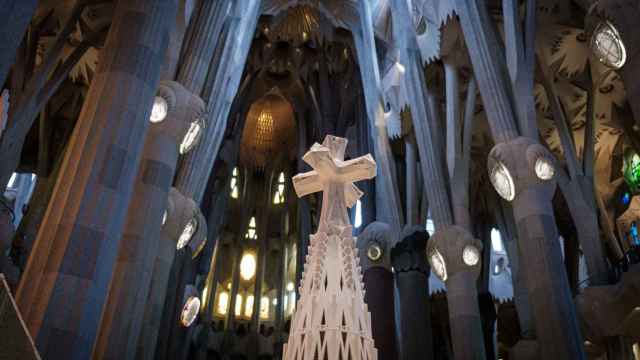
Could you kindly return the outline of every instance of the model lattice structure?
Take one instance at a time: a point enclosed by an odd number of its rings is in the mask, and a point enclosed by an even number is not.
[[[364,291],[360,266],[352,230],[347,211],[363,194],[353,183],[357,181],[374,178],[376,173],[376,164],[370,154],[348,161],[343,160],[347,143],[346,139],[327,135],[322,145],[315,143],[302,159],[315,170],[294,176],[293,181],[297,195],[300,197],[323,190],[321,217],[317,233],[310,236],[310,244],[301,282],[300,295],[292,320],[289,340],[285,345],[283,358],[289,360],[377,360],[377,354],[372,337],[370,314],[364,301]]]

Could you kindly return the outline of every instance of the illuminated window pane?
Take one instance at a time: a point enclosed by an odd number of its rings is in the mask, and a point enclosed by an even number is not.
[[[426,230],[429,234],[430,236],[434,234],[435,230],[435,225],[432,219],[430,218],[428,218],[426,222]]]
[[[216,309],[218,314],[222,315],[226,315],[227,313],[228,308],[229,304],[229,294],[226,292],[221,292],[219,295]]]
[[[248,252],[243,254],[240,264],[240,274],[243,280],[248,281],[252,279],[255,275],[256,269],[256,258],[254,254]]]
[[[295,292],[291,292],[288,296],[289,297],[288,304],[288,313],[291,314],[292,314],[295,309],[296,301],[296,294]]]
[[[247,298],[245,305],[245,317],[249,318],[251,317],[253,313],[254,297],[253,295],[249,295]]]
[[[494,227],[491,232],[491,239],[492,247],[493,251],[498,252],[504,252],[504,247],[501,236],[500,232],[496,229]]]
[[[268,319],[269,317],[269,309],[270,305],[269,298],[265,296],[261,298],[260,307],[260,319]]]
[[[256,222],[255,217],[251,217],[249,224],[249,226],[245,235],[245,238],[250,239],[257,239],[256,224]]]
[[[361,201],[357,199],[355,209],[354,226],[355,228],[359,228],[362,224],[362,210]]]
[[[232,176],[230,184],[231,196],[232,198],[237,199],[239,194],[238,187],[238,172],[239,174],[237,167],[235,167],[232,172]]]
[[[640,190],[640,156],[634,152],[628,149],[625,153],[623,161],[623,175],[626,182],[629,186],[630,190],[634,193],[638,193]]]
[[[238,294],[237,293],[236,298],[234,313],[236,317],[237,317],[241,316],[242,312],[242,303],[243,299],[242,295]]]
[[[283,172],[281,172],[278,178],[278,180],[273,199],[273,204],[283,204],[285,200],[285,194],[284,196],[285,186],[285,177]]]

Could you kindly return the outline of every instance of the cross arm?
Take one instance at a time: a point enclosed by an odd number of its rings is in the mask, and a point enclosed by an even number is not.
[[[303,197],[312,193],[322,191],[322,183],[318,174],[316,171],[311,171],[304,173],[300,174],[293,177],[292,181],[293,181],[294,188],[298,197]]]

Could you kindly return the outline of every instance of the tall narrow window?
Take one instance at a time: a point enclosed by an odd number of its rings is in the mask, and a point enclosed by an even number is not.
[[[504,252],[504,246],[502,240],[501,235],[498,229],[493,228],[491,231],[491,242],[493,251],[498,252]]]
[[[229,303],[229,294],[224,291],[219,294],[218,300],[217,309],[218,314],[222,315],[226,315]]]
[[[261,299],[260,306],[260,319],[261,319],[265,320],[269,318],[269,309],[270,305],[269,298],[265,296],[264,295]]]
[[[235,199],[237,199],[239,194],[238,187],[238,176],[239,172],[237,167],[236,166],[233,170],[231,180],[230,186],[231,192],[231,197]]]
[[[355,228],[359,228],[362,224],[362,210],[361,201],[357,199],[355,207],[354,226]]]
[[[242,307],[243,297],[241,294],[237,294],[236,297],[236,299],[234,313],[236,317],[240,317],[242,313]]]
[[[278,179],[276,190],[274,194],[273,200],[273,204],[283,204],[285,199],[284,193],[285,187],[285,177],[283,172],[281,172]]]
[[[435,232],[435,225],[432,219],[431,218],[427,218],[426,223],[426,230],[430,236],[434,234]]]
[[[246,318],[251,318],[253,313],[254,297],[253,295],[248,295],[246,301],[245,305],[245,309],[244,313]]]
[[[256,222],[255,217],[251,217],[249,224],[249,226],[245,235],[245,238],[249,239],[253,239],[253,240],[257,239],[256,224]]]

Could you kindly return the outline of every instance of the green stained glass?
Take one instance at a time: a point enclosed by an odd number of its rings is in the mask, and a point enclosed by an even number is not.
[[[640,157],[637,153],[630,151],[625,152],[623,167],[623,175],[627,184],[632,192],[636,193],[640,192]]]

